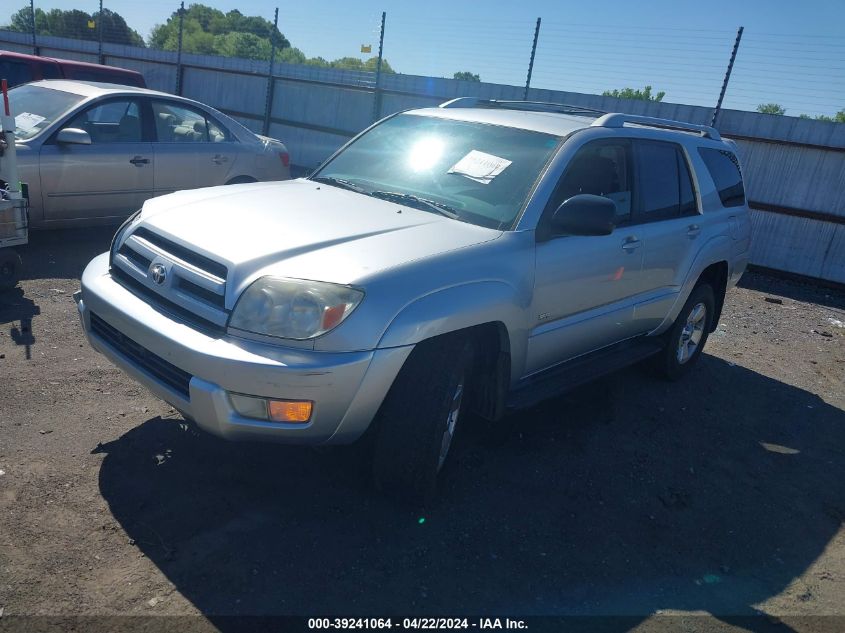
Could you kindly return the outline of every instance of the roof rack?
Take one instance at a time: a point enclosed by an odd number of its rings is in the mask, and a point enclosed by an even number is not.
[[[551,112],[565,114],[588,115],[603,115],[607,112],[575,105],[548,102],[530,101],[506,100],[480,99],[473,97],[460,97],[443,103],[438,106],[442,108],[497,108],[539,112]]]
[[[625,123],[632,123],[652,127],[698,132],[702,137],[720,141],[721,137],[718,131],[713,127],[660,118],[637,115],[624,114],[620,113],[608,113],[594,121],[590,126],[617,128],[623,127]]]

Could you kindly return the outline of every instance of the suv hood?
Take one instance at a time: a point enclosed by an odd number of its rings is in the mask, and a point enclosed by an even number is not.
[[[383,270],[415,260],[495,239],[503,232],[457,221],[429,212],[406,207],[328,185],[300,179],[282,182],[234,185],[179,192],[146,201],[138,224],[227,266],[230,281],[238,290],[256,278],[267,274],[345,284],[357,283]]]

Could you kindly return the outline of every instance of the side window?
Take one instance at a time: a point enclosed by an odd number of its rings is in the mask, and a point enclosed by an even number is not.
[[[22,62],[7,60],[0,60],[0,78],[7,79],[10,88],[22,84],[32,81],[32,74],[29,65]]]
[[[227,134],[221,127],[207,117],[204,112],[172,102],[158,101],[153,101],[152,105],[158,141],[163,142],[195,143],[200,142],[219,142],[227,140]]]
[[[89,108],[76,116],[63,127],[79,128],[88,132],[91,137],[93,143],[138,143],[142,141],[142,128],[139,102],[133,99],[116,99]]]
[[[61,79],[63,76],[60,69],[58,65],[54,63],[40,63],[41,74],[43,79]]]
[[[738,161],[735,155],[731,151],[708,148],[699,148],[699,153],[705,164],[714,182],[723,206],[727,207],[742,206],[745,202],[745,192]]]
[[[680,189],[678,152],[674,144],[654,141],[635,141],[635,153],[637,164],[638,203],[634,215],[635,222],[646,222],[677,217],[680,212]]]
[[[616,204],[616,224],[622,224],[630,218],[632,193],[628,142],[623,140],[602,140],[588,143],[577,152],[568,165],[552,197],[550,205],[552,211],[569,198],[579,194],[591,194],[607,197]]]

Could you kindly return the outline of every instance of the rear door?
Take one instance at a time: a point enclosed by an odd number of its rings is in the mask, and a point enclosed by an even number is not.
[[[635,318],[642,328],[648,330],[654,329],[662,323],[676,299],[697,248],[702,229],[702,220],[685,151],[679,144],[669,142],[637,139],[633,141],[637,187],[632,220],[643,241],[643,280],[645,295],[635,308]]]
[[[153,195],[154,158],[141,99],[125,97],[115,97],[99,101],[87,107],[65,124],[63,128],[78,128],[87,131],[92,141],[90,145],[56,143],[55,137],[44,144],[40,151],[40,169],[45,222],[89,218],[115,218],[124,217],[141,206],[145,200]]]
[[[229,132],[201,109],[180,102],[160,99],[151,99],[152,111],[156,134],[155,150],[156,158],[156,175],[155,179],[156,195],[161,195],[178,190],[225,184],[236,157],[234,141]]]

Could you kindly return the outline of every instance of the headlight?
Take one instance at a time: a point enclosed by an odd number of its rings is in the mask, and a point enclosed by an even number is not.
[[[341,323],[357,306],[365,295],[359,290],[345,286],[321,282],[271,277],[267,276],[257,280],[241,295],[230,318],[229,327],[249,332],[282,338],[302,340],[313,338],[329,331]]]
[[[120,226],[113,237],[110,246],[109,253],[110,251],[109,262],[110,267],[116,253],[116,249],[124,233],[138,218],[142,210],[140,208],[139,210],[130,215]]]

